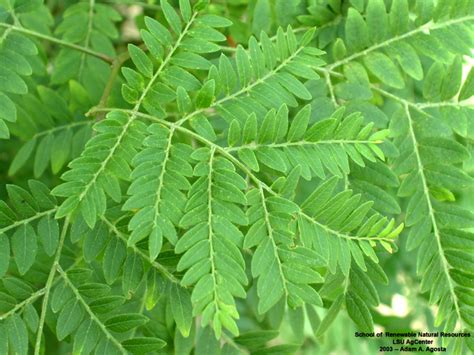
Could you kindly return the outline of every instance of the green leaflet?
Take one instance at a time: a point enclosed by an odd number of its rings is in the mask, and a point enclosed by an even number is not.
[[[369,332],[373,330],[373,321],[368,308],[359,296],[354,293],[350,292],[345,296],[346,307],[349,315],[356,324],[361,331]]]
[[[100,331],[99,330],[98,325],[94,322],[90,320],[86,320],[80,325],[74,338],[74,351],[83,352],[92,351],[95,347],[97,343],[99,336]]]
[[[381,42],[386,38],[388,30],[388,17],[386,11],[384,2],[380,0],[370,0],[368,2],[366,11],[367,13],[367,20],[366,18],[370,38],[373,43],[377,43]]]
[[[392,4],[389,14],[390,26],[391,32],[394,34],[405,33],[408,29],[408,17],[409,19],[408,0],[395,0]]]
[[[388,48],[387,50],[391,57],[396,58],[399,64],[403,70],[409,75],[416,80],[420,80],[423,79],[423,69],[418,55],[413,47],[409,44],[404,42],[400,42]]]
[[[146,56],[145,52],[140,49],[139,47],[133,45],[129,45],[128,50],[130,54],[132,60],[140,72],[147,77],[151,77],[153,73],[153,66],[151,60]]]
[[[188,338],[191,327],[192,321],[192,308],[191,299],[189,293],[178,285],[172,283],[169,290],[169,300],[171,304],[171,309],[178,328],[183,336]]]
[[[36,235],[32,227],[28,225],[23,225],[22,227],[18,228],[12,237],[12,251],[15,258],[16,263],[20,273],[23,274],[31,267],[35,259],[37,252],[37,246]]]
[[[26,354],[28,351],[28,334],[27,329],[25,324],[19,315],[15,314],[9,318],[5,325],[5,329],[11,344],[13,345],[13,349],[20,354]]]
[[[370,54],[364,58],[364,62],[368,69],[385,84],[392,87],[397,88],[403,88],[404,86],[403,78],[401,76],[397,68],[394,64],[389,57],[381,53],[375,52]]]
[[[132,253],[127,256],[124,264],[123,269],[122,290],[125,296],[130,297],[130,294],[133,294],[137,289],[144,275],[144,269],[143,260],[136,253]]]
[[[150,337],[139,337],[141,338],[128,339],[123,342],[124,348],[132,353],[136,353],[141,354],[160,349],[167,344],[162,339]]]
[[[38,225],[38,236],[42,243],[45,250],[48,255],[53,255],[56,249],[59,239],[59,227],[57,221],[49,217],[43,217],[40,221]]]
[[[468,76],[462,87],[459,98],[460,100],[464,100],[472,96],[474,91],[474,82],[473,78],[474,76],[472,68],[469,72]]]
[[[63,339],[70,334],[78,327],[82,320],[83,316],[83,309],[78,300],[74,298],[67,302],[64,306],[60,313],[59,312],[58,322],[56,327],[56,331],[59,339]]]
[[[179,34],[181,32],[181,28],[182,26],[181,21],[178,15],[177,15],[175,11],[168,2],[167,0],[161,0],[160,2],[161,8],[162,6],[163,13],[167,21],[175,33]],[[184,11],[187,12],[188,18],[189,16],[189,9],[188,9]],[[183,4],[183,2],[181,2],[181,7]]]
[[[323,334],[331,324],[334,320],[338,313],[341,307],[342,303],[344,299],[342,295],[341,295],[333,302],[327,313],[321,322],[321,323],[316,333],[319,336]]]
[[[109,318],[105,323],[105,326],[110,330],[115,332],[122,333],[126,332],[136,327],[140,326],[144,324],[148,321],[148,318],[140,314],[135,314],[123,314]]]
[[[8,238],[3,232],[0,236],[0,244],[1,248],[0,249],[1,251],[0,274],[3,278],[8,269],[10,256],[10,243]]]
[[[368,28],[359,12],[351,8],[348,13],[345,30],[347,42],[353,50],[362,49],[368,44],[369,38]]]

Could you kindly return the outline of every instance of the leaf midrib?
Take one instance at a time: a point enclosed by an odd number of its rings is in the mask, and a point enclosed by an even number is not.
[[[93,27],[94,10],[95,4],[95,0],[89,0],[88,22],[87,27],[86,37],[84,41],[84,47],[89,49],[90,39]],[[82,52],[81,55],[80,65],[79,68],[78,77],[81,78],[84,68],[86,56],[86,52]]]
[[[265,147],[270,148],[283,148],[295,146],[299,147],[304,146],[331,145],[357,144],[377,144],[382,143],[381,141],[359,140],[345,140],[342,139],[338,140],[323,140],[312,142],[314,141],[305,141],[305,140],[294,142],[275,143],[265,144],[249,144],[233,147],[223,148],[228,152],[237,151],[243,149],[249,149],[254,150]]]

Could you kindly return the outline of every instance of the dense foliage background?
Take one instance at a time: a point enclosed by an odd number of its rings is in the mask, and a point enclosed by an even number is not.
[[[473,47],[474,1],[468,0],[222,0],[218,1],[0,0],[0,340],[0,354],[112,354],[116,353],[277,354],[375,353],[388,341],[355,339],[354,331],[472,331],[474,327],[474,190]],[[472,337],[440,339],[450,353],[463,354],[474,349]]]

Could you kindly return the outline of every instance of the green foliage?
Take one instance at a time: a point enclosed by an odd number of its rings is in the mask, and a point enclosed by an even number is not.
[[[344,339],[350,330],[372,332],[376,325],[390,331],[409,330],[416,316],[427,320],[422,330],[473,331],[474,210],[473,117],[473,71],[470,67],[474,18],[472,1],[343,0],[173,1],[48,1],[0,0],[0,146],[2,150],[0,221],[0,354],[61,353],[85,354],[146,353],[208,354],[328,353],[333,335]],[[414,308],[408,316],[395,321],[376,306],[391,304],[394,292],[410,297]],[[469,338],[443,338],[442,344],[458,355],[474,350]],[[426,317],[430,306],[437,308],[433,317]],[[353,343],[348,351],[364,351]]]

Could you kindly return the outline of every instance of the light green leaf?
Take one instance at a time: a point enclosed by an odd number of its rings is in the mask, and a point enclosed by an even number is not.
[[[215,15],[205,14],[207,15],[200,16],[199,18],[199,22],[215,28],[228,27],[232,25],[232,21],[228,20],[227,18]]]
[[[140,326],[145,324],[150,320],[145,316],[140,314],[130,313],[124,313],[126,314],[121,314],[110,318],[105,321],[105,326],[112,331],[120,333],[123,333]]]
[[[465,100],[469,98],[474,95],[474,70],[472,67],[462,87],[461,91],[459,95],[459,100]]]
[[[372,332],[374,327],[372,317],[369,310],[367,306],[361,298],[356,294],[350,291],[346,294],[345,299],[346,307],[349,315],[354,322],[357,326],[359,331],[366,332]]]
[[[23,224],[16,230],[12,237],[11,244],[12,251],[15,258],[16,264],[21,275],[25,274],[31,267],[35,261],[36,256],[37,252],[37,238],[36,234],[34,230],[30,224]]]
[[[6,273],[8,271],[10,255],[10,243],[8,238],[5,234],[1,233],[0,234],[0,277],[3,277]]]
[[[5,67],[1,66],[0,69],[0,91],[15,94],[21,94],[19,95],[25,94],[29,91],[26,84],[21,77],[14,72]]]
[[[95,346],[96,346],[100,336],[100,329],[97,325],[93,320],[85,320],[79,327],[75,334],[74,339],[73,349],[74,353],[88,353],[94,350]]]
[[[74,298],[67,302],[64,306],[61,312],[60,312],[56,326],[56,333],[59,340],[63,339],[74,331],[80,324],[83,318],[84,314],[84,310],[78,299]]]
[[[369,36],[372,43],[379,43],[386,39],[388,27],[388,18],[385,7],[385,4],[383,0],[369,0],[368,2],[366,11],[367,15],[366,19],[368,28]]]
[[[322,320],[320,325],[316,333],[316,336],[320,336],[324,334],[331,324],[332,324],[339,312],[343,303],[344,299],[343,295],[339,295],[333,302],[331,306],[325,316]]]
[[[144,51],[137,46],[132,44],[128,44],[128,49],[131,58],[133,62],[141,73],[147,77],[151,78],[153,74],[153,65],[151,61],[147,56]]]
[[[403,70],[404,71],[415,80],[419,80],[423,79],[423,69],[418,55],[413,47],[409,44],[405,42],[400,41],[395,43],[387,48],[387,51],[390,57],[396,58],[400,65]]]
[[[38,224],[38,236],[41,242],[46,253],[51,256],[55,253],[59,240],[59,226],[57,220],[49,216],[44,216]]]
[[[240,125],[238,121],[237,120],[233,120],[229,128],[228,137],[228,145],[231,147],[236,145],[240,141],[241,131]]]
[[[390,26],[392,34],[399,34],[404,33],[408,31],[409,15],[408,0],[393,0],[392,5],[390,9]]]
[[[183,19],[187,22],[189,22],[191,18],[192,14],[192,11],[191,6],[189,0],[180,0],[179,2],[179,6]]]
[[[404,81],[398,69],[389,57],[379,52],[374,52],[368,54],[364,59],[364,63],[371,72],[386,85],[399,89],[404,87]]]
[[[349,8],[345,26],[345,36],[346,40],[345,43],[354,51],[360,49],[362,49],[368,45],[369,41],[369,34],[367,26],[360,13],[353,8]]]
[[[198,93],[196,99],[196,107],[199,108],[204,108],[209,107],[212,103],[214,99],[215,91],[215,82],[214,80],[210,80],[206,82]]]
[[[180,19],[173,7],[171,6],[167,0],[160,0],[160,4],[165,17],[168,23],[173,30],[176,34],[180,34],[182,28],[182,24]]]
[[[311,106],[307,104],[304,108],[299,111],[291,123],[288,134],[288,141],[294,142],[302,139],[307,128],[308,123],[311,112]]]
[[[187,337],[189,336],[192,323],[192,308],[191,299],[188,291],[176,284],[171,284],[169,290],[169,302],[170,300],[172,314],[178,328],[183,337]]]
[[[123,347],[128,351],[129,351],[133,354],[145,354],[156,351],[162,348],[166,345],[165,341],[161,339],[153,337],[134,337],[136,338],[128,339],[122,342]]]
[[[12,349],[16,353],[22,355],[28,354],[28,332],[25,324],[18,314],[15,313],[7,319],[5,325],[8,335]]]

